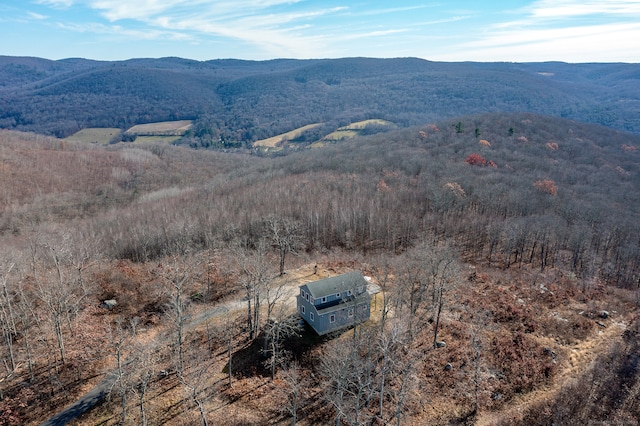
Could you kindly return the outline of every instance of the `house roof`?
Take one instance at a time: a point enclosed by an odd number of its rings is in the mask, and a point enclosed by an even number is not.
[[[367,282],[360,271],[356,271],[324,279],[304,284],[309,292],[314,299],[331,295],[332,294],[344,292],[348,290],[352,290],[359,286],[367,286]]]

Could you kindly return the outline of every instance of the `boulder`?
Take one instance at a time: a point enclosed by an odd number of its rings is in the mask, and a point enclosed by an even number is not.
[[[113,309],[116,305],[117,307],[117,303],[116,299],[107,299],[109,300],[104,300],[101,304],[101,306],[108,309]]]

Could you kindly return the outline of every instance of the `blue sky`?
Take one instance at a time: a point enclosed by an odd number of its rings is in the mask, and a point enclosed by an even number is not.
[[[570,62],[640,62],[640,0],[557,0],[443,1],[294,0],[3,0],[0,4],[0,55],[35,56],[56,59],[75,57],[103,60],[117,60],[138,57],[176,56],[199,60],[234,58],[262,60],[276,58],[399,57],[416,57],[439,61],[501,61],[526,62],[555,60]]]

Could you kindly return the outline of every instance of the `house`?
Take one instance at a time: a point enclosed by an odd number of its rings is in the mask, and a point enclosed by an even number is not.
[[[368,320],[370,316],[370,301],[371,297],[367,289],[367,281],[359,271],[336,276],[301,285],[297,300],[298,314],[320,335],[324,335],[333,331],[342,329]]]

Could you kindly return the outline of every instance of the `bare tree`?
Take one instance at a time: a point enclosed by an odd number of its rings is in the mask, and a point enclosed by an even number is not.
[[[175,348],[177,352],[177,370],[180,374],[184,366],[184,352],[185,328],[187,317],[187,298],[185,295],[187,285],[191,277],[191,273],[193,266],[189,258],[185,255],[176,255],[171,258],[171,263],[166,266],[162,265],[159,268],[159,274],[170,287],[171,296],[169,306],[171,308],[172,322],[175,332]]]
[[[281,376],[285,385],[284,389],[279,388],[279,395],[284,403],[282,406],[291,417],[291,422],[292,426],[296,426],[298,419],[298,415],[299,409],[306,403],[305,390],[311,385],[308,377],[304,375],[304,371],[297,362],[293,361],[281,370]]]
[[[444,302],[444,294],[453,284],[458,275],[459,271],[458,265],[452,252],[446,246],[433,251],[427,262],[428,266],[428,270],[432,284],[432,301],[435,311],[435,319],[434,330],[433,347],[436,348],[442,310]]]
[[[71,318],[75,316],[87,294],[82,273],[86,266],[87,258],[74,259],[74,254],[70,249],[74,245],[69,234],[63,234],[58,241],[39,245],[36,241],[32,245],[32,266],[36,288],[36,295],[42,302],[47,311],[56,337],[59,354],[62,362],[66,363],[66,354],[63,327],[66,322],[71,333]]]
[[[395,417],[397,426],[401,425],[402,419],[404,414],[406,403],[412,393],[416,388],[418,382],[415,374],[416,370],[416,366],[419,362],[419,358],[415,349],[410,345],[400,347],[398,352],[394,356],[392,369],[396,380],[393,397],[395,406],[393,418]]]
[[[228,362],[227,366],[228,370],[228,384],[231,389],[233,375],[232,370],[233,352],[234,334],[235,328],[228,311],[227,311],[225,315],[224,329],[222,335],[224,339],[227,351]]]
[[[282,345],[284,340],[299,333],[299,320],[297,315],[288,315],[282,310],[266,325],[265,336],[266,345],[269,358],[267,364],[271,370],[271,378],[274,379],[277,366],[281,364],[285,355]]]
[[[33,326],[38,322],[35,312],[35,297],[26,290],[22,282],[21,282],[18,287],[17,291],[19,295],[18,300],[19,300],[17,312],[18,311],[20,331],[24,345],[25,354],[27,358],[27,364],[29,372],[29,376],[32,381],[34,380],[33,340],[32,333]]]
[[[377,354],[371,344],[371,338],[363,332],[359,337],[343,341],[337,341],[326,351],[320,364],[319,371],[325,384],[325,398],[332,404],[336,411],[335,425],[339,426],[343,420],[352,425],[366,424],[374,414],[368,410],[370,403],[375,396],[377,387],[375,383]]]
[[[116,361],[116,379],[113,386],[117,386],[116,393],[119,395],[121,403],[121,423],[125,424],[127,417],[127,397],[130,390],[130,382],[131,378],[129,372],[127,363],[125,361],[125,354],[131,335],[129,331],[124,329],[121,321],[117,321],[114,325],[109,326],[110,339],[113,348]],[[109,392],[113,392],[113,387]]]
[[[14,261],[6,260],[0,257],[0,323],[5,345],[7,349],[10,366],[11,367],[7,374],[15,370],[16,366],[14,351],[14,340],[17,334],[15,310],[15,299],[8,289],[8,284],[9,278],[16,265]]]
[[[286,256],[290,253],[296,253],[302,244],[302,239],[301,226],[299,222],[291,218],[281,217],[272,217],[265,219],[265,228],[272,245],[279,255],[279,274],[282,276],[285,272],[285,262]]]
[[[190,359],[188,364],[179,376],[180,380],[184,387],[185,391],[189,398],[197,407],[203,426],[208,426],[208,422],[205,404],[207,396],[204,391],[207,385],[207,381],[209,378],[208,371],[212,366],[212,361],[206,350],[198,348],[190,353]]]
[[[273,277],[273,272],[267,258],[266,247],[263,241],[259,241],[255,249],[240,246],[236,246],[235,251],[238,264],[239,274],[239,282],[245,292],[245,296],[247,303],[247,321],[249,332],[249,338],[252,340],[257,337],[260,331],[260,309],[264,291]]]
[[[157,348],[155,342],[148,345],[134,345],[132,356],[132,369],[136,373],[131,383],[131,391],[136,395],[140,414],[140,425],[145,426],[148,424],[147,413],[145,406],[145,400],[148,389],[155,374],[157,361]]]

